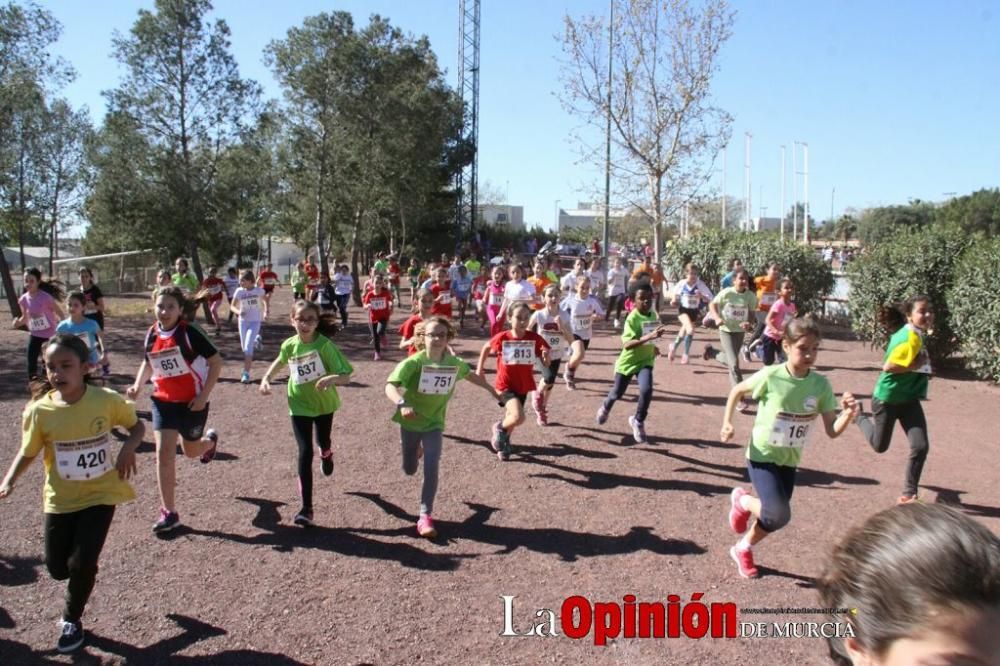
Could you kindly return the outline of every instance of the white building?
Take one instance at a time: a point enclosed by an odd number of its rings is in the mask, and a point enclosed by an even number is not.
[[[584,202],[579,202],[576,209],[558,209],[558,232],[573,229],[599,228],[604,218],[604,203]],[[610,219],[622,219],[628,214],[628,210],[621,208],[611,208],[609,212]]]
[[[477,216],[479,224],[485,224],[491,226],[506,226],[511,229],[520,230],[524,230],[525,228],[523,217],[523,206],[518,206],[494,204],[484,204],[477,206],[478,214]]]

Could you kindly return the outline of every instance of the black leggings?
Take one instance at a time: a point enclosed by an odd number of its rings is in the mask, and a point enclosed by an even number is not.
[[[388,321],[384,320],[370,321],[370,329],[373,336],[374,346],[376,353],[381,353],[381,336],[386,334]]]
[[[926,420],[919,400],[896,404],[887,404],[873,397],[872,402],[872,417],[863,415],[858,418],[857,423],[874,451],[881,454],[889,448],[895,423],[899,421],[909,440],[910,450],[904,484],[904,495],[913,496],[917,494],[920,477],[929,449]]]
[[[57,514],[45,514],[45,562],[50,575],[57,580],[68,580],[63,617],[65,621],[77,622],[81,619],[87,602],[95,584],[98,571],[98,561],[115,513],[115,505],[97,505],[71,513]]]
[[[607,310],[605,316],[605,321],[608,321],[613,308],[615,311],[615,318],[620,320],[625,298],[624,294],[615,295],[609,296]]]
[[[645,422],[652,396],[653,387],[652,368],[647,366],[640,369],[637,373],[639,388],[639,393],[635,416],[637,421],[641,423]],[[605,410],[609,412],[616,401],[622,398],[633,376],[616,373],[614,379],[614,385],[605,399],[603,405]]]
[[[311,510],[313,506],[312,499],[313,475],[312,469],[313,457],[313,427],[315,423],[316,441],[322,453],[329,451],[331,447],[331,434],[333,413],[312,417],[295,415],[291,415],[293,431],[298,447],[298,475],[303,509]]]
[[[795,486],[796,468],[767,462],[758,462],[747,459],[747,465],[751,482],[761,503],[761,514],[758,520],[759,526],[767,532],[774,532],[787,525],[791,517],[790,502]]]
[[[336,294],[336,305],[340,312],[342,324],[345,328],[348,322],[348,314],[347,310],[351,294]]]
[[[38,377],[38,362],[42,349],[49,338],[45,338],[32,335],[29,338],[29,343],[27,351],[27,364],[28,380]]]

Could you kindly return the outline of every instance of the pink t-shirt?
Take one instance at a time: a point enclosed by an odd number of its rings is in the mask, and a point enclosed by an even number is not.
[[[18,302],[23,312],[26,316],[28,328],[32,336],[48,339],[55,334],[59,318],[55,310],[55,301],[51,295],[40,289],[33,295],[26,292],[20,296]]]
[[[780,297],[770,308],[768,316],[768,320],[776,319],[778,325],[776,329],[769,324],[765,328],[765,334],[769,337],[775,340],[783,340],[784,332],[786,326],[797,314],[797,306],[793,303],[786,304]]]

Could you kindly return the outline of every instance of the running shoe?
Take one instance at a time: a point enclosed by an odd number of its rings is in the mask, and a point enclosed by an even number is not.
[[[432,539],[436,538],[438,534],[430,515],[422,514],[418,519],[416,527],[418,535],[425,538]]]
[[[717,354],[717,350],[716,350],[709,344],[707,344],[703,353],[703,360],[711,360],[715,358]]]
[[[669,362],[673,362],[675,358],[676,343],[671,343],[668,348],[667,358]]]
[[[897,505],[902,505],[916,503],[920,501],[917,495],[901,495],[897,501]]]
[[[743,359],[746,363],[750,363],[752,361],[750,349],[746,346],[743,346],[741,352]]]
[[[375,361],[379,361],[381,360],[381,356],[379,352],[375,352],[373,356],[373,360]]]
[[[633,435],[635,442],[641,444],[647,441],[644,427],[644,423],[637,421],[634,415],[629,417],[628,422],[632,429]]]
[[[563,376],[566,386],[567,390],[571,391],[576,390],[575,377],[573,373],[568,368],[563,372]]]
[[[179,514],[176,512],[167,511],[165,508],[161,508],[159,520],[152,527],[154,533],[164,533],[172,530],[180,525]]]
[[[500,461],[508,461],[512,453],[512,447],[509,433],[503,432],[501,437],[500,450],[498,453],[498,457]]]
[[[609,416],[609,412],[602,404],[597,411],[595,420],[598,425],[604,425],[607,421]]]
[[[298,525],[305,527],[310,527],[316,524],[313,519],[314,515],[311,509],[302,508],[293,518],[293,522]]]
[[[622,326],[621,325],[619,318],[615,318],[613,324],[613,328],[618,329]]]
[[[502,428],[502,422],[499,421],[494,423],[492,429],[491,446],[495,452],[500,452],[501,448],[501,437],[503,433]]]
[[[547,411],[544,407],[541,410],[536,412],[536,421],[537,425],[542,427],[547,426],[548,422],[547,417]]]
[[[218,439],[219,441],[218,433],[213,429],[208,429],[205,434],[206,438],[212,442],[212,446],[210,448],[205,450],[200,458],[201,463],[206,464],[212,461],[216,454],[218,447]]]
[[[747,529],[749,520],[752,515],[750,511],[742,507],[740,503],[741,498],[749,494],[742,488],[737,486],[731,493],[731,505],[729,515],[729,525],[734,532],[741,535],[745,533]]]
[[[329,449],[325,451],[321,451],[321,467],[322,471],[325,476],[332,476],[334,469],[334,464],[332,450]]]
[[[56,649],[61,654],[66,654],[74,651],[81,647],[85,641],[85,634],[81,621],[73,622],[65,620],[60,620],[61,630]]]
[[[242,384],[250,384],[251,382],[251,378],[249,372],[245,371],[241,373],[241,378],[240,380]]]
[[[682,354],[682,355],[680,363],[686,366],[689,362],[689,355],[686,353]]]
[[[734,545],[730,550],[731,557],[737,565],[740,576],[744,578],[758,578],[759,572],[755,565],[751,549],[740,549]]]
[[[102,377],[106,377],[110,376],[110,364],[106,364],[102,366]]]

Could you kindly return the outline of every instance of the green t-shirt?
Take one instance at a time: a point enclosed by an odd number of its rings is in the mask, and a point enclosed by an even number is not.
[[[194,274],[190,272],[184,274],[176,273],[172,274],[172,282],[175,286],[192,293],[197,291],[199,286],[198,280]]]
[[[294,292],[300,293],[305,292],[305,288],[307,281],[307,277],[303,272],[296,269],[292,274],[290,281]]]
[[[466,362],[455,356],[447,354],[437,363],[431,361],[424,350],[405,359],[398,364],[388,378],[387,383],[398,385],[402,388],[406,404],[415,410],[415,418],[405,420],[398,409],[392,419],[405,430],[415,432],[425,432],[444,429],[447,404],[453,395],[456,384],[470,373],[470,367]]]
[[[811,370],[805,378],[795,378],[789,372],[785,363],[763,368],[747,380],[752,390],[752,397],[758,401],[758,412],[753,428],[751,441],[747,451],[747,458],[756,462],[768,462],[783,466],[797,467],[812,427],[824,427],[817,422],[817,415],[836,410],[837,404],[831,385],[825,377]]]
[[[899,373],[881,372],[872,395],[884,403],[898,404],[926,398],[930,373],[930,366],[926,364],[913,371]],[[922,352],[926,356],[923,345],[923,336],[919,330],[908,324],[895,333],[890,339],[883,362],[890,362],[898,366],[909,367]]]
[[[653,367],[655,360],[655,346],[652,342],[629,349],[622,349],[615,366],[615,372],[630,377],[635,375],[644,367]],[[623,343],[633,340],[637,340],[660,324],[659,314],[651,309],[648,315],[644,315],[634,308],[625,321],[621,338]],[[644,325],[647,330],[643,331]]]
[[[477,260],[473,259],[469,259],[464,264],[468,271],[468,275],[474,276],[478,275],[481,267],[481,263]]]
[[[374,263],[373,268],[374,273],[377,273],[385,275],[387,273],[389,265],[387,261],[379,260]]]
[[[315,385],[316,381],[324,376],[333,374],[340,375],[353,374],[353,368],[336,345],[323,335],[319,334],[312,343],[303,343],[297,335],[287,339],[282,343],[279,354],[280,361],[289,365],[288,396],[289,411],[290,415],[313,417],[334,412],[342,405],[335,385],[324,390],[318,390]]]
[[[714,297],[712,302],[716,304],[723,319],[720,329],[730,333],[738,333],[744,331],[739,325],[753,319],[758,304],[756,294],[748,288],[742,294],[734,288],[730,287],[722,290]]]

